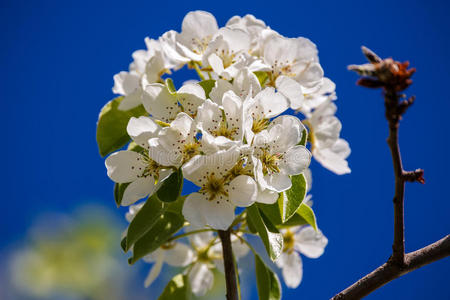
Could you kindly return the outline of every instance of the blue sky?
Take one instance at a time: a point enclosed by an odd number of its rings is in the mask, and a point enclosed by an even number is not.
[[[304,280],[297,290],[283,290],[285,299],[326,299],[384,262],[390,256],[393,231],[393,174],[389,151],[385,142],[387,129],[380,92],[355,86],[356,76],[345,69],[348,64],[365,62],[359,47],[365,44],[383,57],[392,56],[400,60],[409,60],[418,71],[413,77],[415,84],[406,92],[417,96],[416,104],[407,112],[401,126],[400,141],[406,169],[424,168],[426,185],[408,184],[406,192],[406,250],[411,251],[443,237],[450,230],[448,185],[449,111],[450,28],[448,18],[449,4],[439,1],[279,1],[268,3],[260,1],[166,1],[39,1],[3,0],[0,4],[0,80],[2,111],[0,125],[3,130],[1,186],[4,213],[1,222],[2,247],[21,240],[37,214],[46,211],[68,211],[84,203],[93,201],[113,207],[112,182],[107,178],[103,161],[98,154],[95,141],[95,127],[99,110],[112,96],[112,75],[127,68],[133,51],[144,47],[144,36],[156,37],[170,29],[180,30],[182,18],[190,10],[202,9],[213,12],[221,26],[233,15],[253,14],[284,35],[308,37],[318,45],[320,59],[326,75],[337,84],[338,116],[343,124],[342,136],[350,142],[352,153],[349,159],[351,175],[337,176],[312,162],[314,207],[322,230],[330,241],[325,254],[318,260],[304,259]],[[448,279],[450,275],[450,265],[447,259],[417,271],[391,283],[371,295],[367,299],[427,299],[449,299]],[[124,210],[115,210],[120,216]]]

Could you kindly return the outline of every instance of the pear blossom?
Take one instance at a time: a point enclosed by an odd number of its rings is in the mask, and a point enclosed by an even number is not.
[[[188,236],[195,253],[195,257],[188,273],[188,277],[190,282],[192,292],[197,296],[203,296],[212,288],[214,281],[214,275],[212,270],[216,268],[223,273],[223,261],[222,246],[219,239],[210,231]],[[236,260],[247,255],[249,249],[236,235],[232,235],[231,239],[233,252]]]
[[[346,159],[349,155],[351,150],[347,142],[339,137],[342,126],[340,121],[335,115],[337,108],[333,102],[327,101],[322,104],[312,112],[311,116],[305,122],[310,130],[310,139],[312,146],[312,153],[315,159],[326,168],[339,175],[349,173],[351,172]]]
[[[153,160],[148,155],[148,145],[145,141],[151,137],[157,135],[161,127],[148,117],[142,117],[136,118],[132,117],[129,122],[127,128],[128,133],[138,145],[143,147],[145,150],[139,153],[131,150],[123,150],[113,153],[106,159],[105,163],[107,170],[107,174],[115,183],[129,183],[124,192],[121,204],[125,206],[132,204],[156,191],[159,185],[158,180],[162,181],[172,172],[170,169],[164,168]]]
[[[179,112],[186,112],[190,117],[195,117],[198,106],[204,102],[205,98],[205,93],[202,87],[198,84],[187,84],[183,86],[176,92],[169,91],[167,85],[158,83],[154,83],[146,86],[142,100],[144,107],[147,111],[150,114],[155,118],[164,122],[170,122],[175,119]]]
[[[250,52],[255,55],[259,49],[259,43],[261,39],[262,31],[268,28],[264,21],[256,18],[252,14],[248,14],[243,17],[237,16],[230,18],[226,24],[226,27],[234,29],[240,29],[244,31],[249,35],[250,39]]]
[[[267,87],[252,98],[248,99],[245,104],[244,113],[246,119],[245,136],[248,142],[252,142],[254,135],[269,127],[270,119],[279,115],[289,108],[289,102],[281,94],[276,92],[274,88],[270,87]]]
[[[165,166],[170,166],[179,167],[196,155],[200,154],[202,147],[196,136],[197,130],[197,124],[190,116],[183,112],[180,112],[170,124],[170,126],[162,128],[159,132],[158,136],[147,140],[150,148],[149,155],[158,163]]]
[[[204,54],[210,42],[219,29],[215,17],[210,13],[203,11],[192,11],[187,14],[183,20],[181,33],[175,35],[175,41],[170,39],[165,39],[165,48],[172,48],[172,50],[165,50],[169,52],[174,51],[182,57],[189,59],[190,61],[201,62]]]
[[[210,92],[209,97],[212,101],[219,105],[223,105],[222,104],[223,95],[228,91],[233,91],[237,95],[243,99],[245,99],[250,96],[253,97],[262,90],[257,76],[246,67],[243,68],[241,68],[234,78],[232,83],[226,80],[220,78],[216,80],[215,85]]]
[[[191,194],[185,200],[182,212],[186,220],[194,226],[202,227],[208,225],[215,229],[225,230],[230,226],[234,219],[234,211],[236,206],[249,206],[256,200],[257,194],[257,184],[253,178],[245,174],[245,169],[238,163],[240,159],[240,152],[237,147],[233,147],[227,150],[222,150],[210,155],[197,155],[182,167],[184,177],[192,182],[201,188],[199,191]]]
[[[282,229],[281,231],[283,235],[284,245],[283,251],[279,257],[275,262],[278,267],[282,269],[282,274],[286,285],[290,288],[297,288],[301,282],[303,275],[302,262],[300,254],[302,254],[309,258],[319,258],[324,252],[324,250],[329,240],[324,236],[320,230],[316,231],[310,226],[299,226],[286,229]]]
[[[165,73],[170,73],[169,68],[170,70],[171,65],[165,56],[158,41],[152,39],[146,38],[147,50],[138,50],[134,52],[132,56],[134,60],[129,67],[129,72],[123,71],[114,76],[114,82],[113,93],[121,95],[125,97],[119,106],[119,110],[128,110],[138,106],[142,103],[143,90],[147,84],[154,83],[161,80],[161,76]]]
[[[255,135],[253,139],[253,145],[254,151],[253,153],[256,178],[262,189],[267,189],[278,193],[289,189],[292,184],[289,175],[296,175],[301,173],[309,166],[311,155],[309,151],[303,146],[298,144],[302,137],[304,127],[298,119],[292,116],[285,115],[276,118],[271,123],[268,128]]]
[[[228,80],[236,76],[236,75],[241,68],[245,66],[245,61],[244,56],[241,56],[242,53],[248,52],[250,45],[250,37],[246,32],[240,29],[233,29],[225,27],[219,30],[219,31],[208,46],[204,54],[203,59],[202,67],[210,66],[216,74]]]
[[[150,254],[145,256],[143,260],[148,263],[154,263],[149,273],[146,278],[144,283],[145,287],[151,286],[150,285],[157,277],[160,274],[163,264],[166,263],[171,266],[178,267],[185,267],[192,263],[194,259],[194,251],[187,245],[183,243],[177,242],[168,242]]]
[[[215,230],[230,230],[233,251],[236,259],[250,252],[243,233],[250,228],[245,210],[236,218],[235,211],[237,207],[248,207],[255,203],[274,204],[281,195],[293,188],[292,176],[301,174],[305,176],[307,193],[312,189],[310,162],[312,156],[323,166],[337,174],[350,173],[347,158],[350,153],[350,146],[340,135],[342,124],[336,116],[336,85],[326,76],[320,64],[316,45],[307,38],[289,38],[283,36],[252,15],[231,17],[224,27],[219,27],[214,16],[206,11],[192,11],[184,17],[180,32],[169,30],[156,39],[145,38],[147,49],[135,51],[129,69],[114,76],[114,93],[124,96],[119,105],[119,110],[128,110],[142,104],[148,114],[139,118],[131,117],[126,130],[132,141],[126,150],[120,150],[110,155],[105,162],[108,176],[124,189],[121,205],[130,205],[126,218],[130,223],[145,201],[132,205],[141,199],[156,192],[166,178],[174,171],[197,186],[198,190],[178,199],[173,205],[182,204],[181,213],[186,225],[181,236],[171,237],[156,250],[144,257],[145,261],[153,264],[145,282],[146,286],[150,285],[160,273],[164,264],[182,268],[189,281],[193,294],[203,296],[211,289],[214,279],[213,270],[223,271],[222,246]],[[293,288],[300,284],[303,272],[300,254],[313,258],[321,256],[327,244],[326,236],[309,226],[286,227],[288,222],[279,228],[284,238],[284,249],[276,263],[281,270],[287,286]],[[199,79],[189,79],[177,91],[170,78],[162,78],[186,65],[190,69],[195,69]],[[164,192],[157,195],[163,203],[173,185],[175,191],[181,190],[182,180],[167,181]],[[308,193],[302,203],[312,206],[311,195]],[[289,109],[296,110],[297,115],[288,115]],[[172,210],[172,204],[164,203],[164,208]],[[178,241],[188,236],[189,244]]]
[[[198,123],[198,127],[202,132],[202,143],[206,152],[209,153],[217,152],[219,150],[229,148],[234,145],[240,145],[242,142],[244,131],[244,107],[242,99],[230,90],[223,95],[222,108],[220,106],[208,99],[199,107],[196,119]]]

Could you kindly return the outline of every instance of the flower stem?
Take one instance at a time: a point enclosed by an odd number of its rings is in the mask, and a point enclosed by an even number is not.
[[[202,72],[199,67],[198,63],[196,61],[195,63],[194,61],[193,66],[197,73],[199,77],[202,81],[206,79],[205,78]]]
[[[225,231],[220,229],[218,232],[222,245],[223,253],[224,265],[226,280],[226,290],[227,288],[226,299],[229,300],[238,300],[237,278],[232,249],[231,238],[231,228]]]

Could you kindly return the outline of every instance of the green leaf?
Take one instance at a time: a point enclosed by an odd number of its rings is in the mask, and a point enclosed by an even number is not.
[[[281,215],[279,202],[281,202],[283,197],[283,196],[282,192],[281,194],[280,192],[278,200],[273,204],[266,204],[258,203],[258,205],[259,209],[263,212],[265,216],[269,218],[269,219],[274,225],[278,225],[282,224],[282,219]]]
[[[122,250],[126,252],[126,236],[124,236],[121,241],[120,243],[120,247],[121,245]]]
[[[215,80],[204,80],[199,82],[199,85],[204,89],[206,98],[209,98],[209,95],[212,89],[215,85]]]
[[[297,211],[297,214],[301,216],[303,219],[317,231],[317,225],[316,218],[314,212],[311,207],[303,203],[302,203]]]
[[[191,298],[191,294],[189,286],[189,281],[186,275],[178,274],[172,278],[172,280],[168,283],[163,292],[157,300],[187,300]]]
[[[114,188],[114,196],[117,207],[120,207],[123,197],[124,192],[130,183],[115,183]]]
[[[172,79],[171,78],[167,78],[165,81],[165,84],[169,92],[169,93],[173,95],[177,93],[177,91],[175,87]]]
[[[266,265],[263,261],[258,254],[255,253],[255,270],[257,283],[258,295],[260,300],[277,300],[281,299],[281,286],[278,278],[276,274],[268,267]]]
[[[257,233],[256,227],[253,223],[251,219],[248,214],[248,212],[246,216],[247,226],[250,232],[255,234],[256,233]]]
[[[131,117],[139,117],[148,114],[142,105],[127,111],[122,111],[117,108],[124,97],[117,97],[106,104],[101,110],[97,124],[96,138],[100,154],[103,157],[110,153],[123,147],[130,139],[127,133],[126,129],[128,122]]]
[[[278,230],[271,222],[258,208],[256,204],[255,204],[247,208],[247,212],[249,217],[255,228],[261,238],[264,245],[269,256],[273,261],[277,259],[281,252],[283,248],[283,239],[282,235]]]
[[[306,180],[303,174],[296,175],[292,176],[291,175],[292,187],[283,194],[286,196],[282,197],[281,203],[279,202],[280,206],[280,210],[283,223],[290,219],[296,212],[300,206],[306,195],[306,186],[307,188]]]
[[[141,258],[157,249],[162,245],[175,233],[183,227],[184,222],[184,218],[179,214],[167,211],[158,218],[156,223],[152,226],[150,230],[145,233],[133,246],[133,256],[129,259],[129,263],[133,264]]]
[[[302,217],[297,213],[292,216],[289,220],[284,223],[280,225],[280,228],[285,228],[294,226],[298,226],[308,224],[308,222]]]
[[[154,226],[166,209],[163,202],[160,201],[157,197],[151,196],[147,200],[143,207],[139,211],[133,219],[129,225],[127,234],[125,251],[128,251],[133,244],[135,243]]]
[[[254,73],[258,79],[261,86],[264,86],[265,83],[268,78],[268,76],[267,72],[261,71],[258,71],[254,72]]]
[[[168,177],[163,181],[161,186],[156,193],[159,199],[164,202],[172,202],[176,201],[181,194],[183,183],[183,177],[181,169],[179,169],[175,172],[174,172]]]
[[[306,145],[307,140],[308,136],[308,133],[306,129],[305,128],[302,132],[302,137],[300,141],[297,145],[307,146]]]
[[[166,204],[167,208],[167,211],[173,212],[175,213],[182,214],[182,210],[184,203],[185,200],[187,196],[179,196],[179,197],[176,201]]]

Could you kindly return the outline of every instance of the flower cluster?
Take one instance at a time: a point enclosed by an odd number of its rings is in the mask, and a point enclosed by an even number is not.
[[[284,271],[295,266],[301,268],[300,258],[293,249],[311,257],[320,256],[327,242],[310,219],[295,210],[308,211],[304,200],[311,157],[336,174],[350,173],[346,159],[351,152],[348,143],[340,137],[341,124],[336,115],[336,101],[335,84],[324,76],[315,44],[305,38],[289,38],[281,35],[251,15],[233,17],[220,29],[213,15],[202,10],[187,13],[182,23],[181,32],[168,31],[156,40],[145,38],[147,49],[135,51],[129,69],[114,76],[113,92],[122,96],[112,101],[117,101],[115,114],[127,118],[126,135],[132,139],[128,149],[115,152],[106,159],[107,174],[116,184],[115,196],[118,204],[130,205],[150,195],[146,203],[160,201],[165,208],[172,201],[181,202],[180,216],[193,228],[192,238],[196,237],[195,231],[203,229],[220,230],[233,229],[233,234],[237,235],[248,230],[261,236],[263,230],[285,224],[289,220],[297,226],[302,225],[298,234],[294,234],[300,227],[277,232],[281,239],[266,242],[266,249],[278,249],[271,256]],[[171,236],[167,236],[158,249],[145,257],[149,261],[156,262],[147,281],[151,283],[164,261],[177,266],[192,266],[189,275],[190,280],[208,272],[203,265],[193,263],[202,261],[205,257],[204,249],[191,240],[192,248],[176,243],[169,243]],[[185,66],[196,71],[199,79],[187,81],[178,90],[167,75]],[[184,178],[199,188],[185,197],[178,195]],[[294,247],[294,236],[296,240],[318,241],[320,250],[314,251],[309,247]],[[280,221],[265,210],[289,206],[291,210],[281,211]],[[102,125],[102,114],[111,114],[112,106],[102,110],[98,127]],[[191,282],[195,294],[204,294],[204,287],[196,291],[196,282]],[[235,211],[237,207],[244,207],[243,213],[236,217]],[[287,286],[296,287],[302,278],[296,279]],[[116,149],[124,145],[117,137]],[[168,218],[162,209],[161,219]],[[269,244],[275,241],[282,244],[275,246]],[[252,215],[244,209],[252,207]],[[271,222],[271,226],[257,226]],[[277,205],[284,201],[290,205]],[[303,229],[307,223],[313,226]]]

